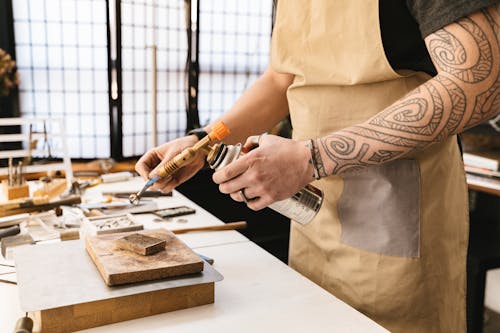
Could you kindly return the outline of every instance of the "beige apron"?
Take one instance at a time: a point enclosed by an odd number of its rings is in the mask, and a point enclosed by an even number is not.
[[[409,159],[400,160],[380,166],[365,168],[362,172],[343,177],[332,176],[312,183],[324,190],[325,198],[322,209],[314,220],[306,226],[292,223],[290,246],[290,266],[393,332],[465,332],[465,316],[466,256],[468,238],[467,188],[456,137],[452,137]],[[386,59],[380,35],[378,0],[280,0],[278,6],[272,42],[271,65],[275,71],[294,74],[295,78],[287,93],[295,139],[317,138],[331,132],[365,121],[428,79],[427,74],[412,72],[404,76],[395,72]]]

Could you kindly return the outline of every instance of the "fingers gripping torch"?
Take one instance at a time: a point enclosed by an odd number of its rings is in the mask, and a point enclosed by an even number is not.
[[[158,170],[156,175],[148,180],[144,186],[138,193],[130,195],[129,200],[132,204],[136,205],[139,204],[141,197],[146,191],[150,187],[157,181],[160,179],[165,178],[170,176],[183,166],[191,162],[196,156],[198,152],[203,152],[204,154],[208,154],[210,150],[210,145],[222,140],[230,133],[229,128],[222,122],[218,122],[207,135],[200,140],[193,146],[185,149],[166,163]]]

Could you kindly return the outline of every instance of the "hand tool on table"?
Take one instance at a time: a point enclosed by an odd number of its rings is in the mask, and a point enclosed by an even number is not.
[[[125,191],[103,191],[101,195],[105,196],[109,195],[118,198],[129,198],[130,196],[131,195],[136,193],[137,192]],[[140,196],[143,197],[155,197],[168,196],[172,196],[172,192],[164,192],[153,190],[147,190]]]
[[[204,152],[206,155],[209,151],[209,145],[216,142],[220,141],[227,136],[230,132],[229,128],[221,121],[214,126],[210,132],[193,146],[185,149],[161,167],[155,176],[149,179],[144,186],[138,193],[130,195],[129,199],[132,204],[139,204],[140,199],[147,189],[160,179],[168,177],[180,168],[193,160],[196,156],[198,152]]]
[[[0,209],[0,217],[13,215],[17,214],[33,212],[40,211],[46,211],[55,208],[59,206],[70,205],[81,203],[81,197],[78,195],[73,195],[60,200],[45,203],[24,205],[25,206],[8,209]]]
[[[222,225],[207,226],[186,228],[171,230],[174,234],[178,234],[190,232],[203,231],[210,231],[229,230],[233,230],[246,228],[248,222],[244,221],[238,221],[240,222],[236,222],[226,223]]]
[[[34,205],[38,205],[45,204],[49,202],[49,197],[47,196],[39,196],[41,197],[27,198],[22,198],[10,200],[4,203],[0,203],[0,210],[6,210],[18,208],[30,207]]]
[[[0,240],[5,237],[16,235],[20,233],[21,231],[19,225],[14,225],[9,227],[3,228],[0,229]]]

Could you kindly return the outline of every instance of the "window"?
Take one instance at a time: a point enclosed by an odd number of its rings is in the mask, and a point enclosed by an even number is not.
[[[49,118],[63,118],[71,157],[86,158],[109,157],[109,122],[107,62],[106,15],[106,0],[15,0],[13,4],[15,43],[18,69],[20,76],[20,114],[25,117]],[[34,128],[34,131],[42,132],[44,128]]]
[[[200,69],[199,100],[198,105],[201,125],[204,125],[215,119],[229,109],[242,92],[262,74],[268,65],[272,18],[272,1],[266,0],[244,1],[220,0],[200,1]]]
[[[140,156],[152,146],[152,72],[152,46],[156,45],[157,105],[157,140],[159,144],[183,135],[186,129],[186,60],[188,52],[185,7],[187,1],[173,0],[117,0],[118,2],[102,0],[14,0],[13,5],[16,58],[20,77],[20,109],[22,117],[63,118],[71,158],[100,158],[118,155],[110,150],[117,150],[110,142],[111,127],[110,94],[108,90],[108,30],[115,34],[116,27],[110,26],[107,16],[107,6],[113,15],[120,10],[121,51],[121,81],[122,95],[117,97],[121,105],[121,136],[119,140],[119,158]],[[198,104],[200,121],[203,126],[229,109],[241,92],[265,70],[268,62],[272,15],[272,0],[243,1],[223,0],[193,1],[194,5],[200,4],[199,59],[200,66]],[[38,132],[44,129],[34,128]]]

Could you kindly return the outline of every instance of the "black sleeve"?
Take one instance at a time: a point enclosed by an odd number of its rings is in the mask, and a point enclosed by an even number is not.
[[[406,0],[409,11],[417,22],[419,26],[420,32],[423,38],[443,27],[458,20],[463,17],[473,13],[480,9],[499,3],[499,0]]]

